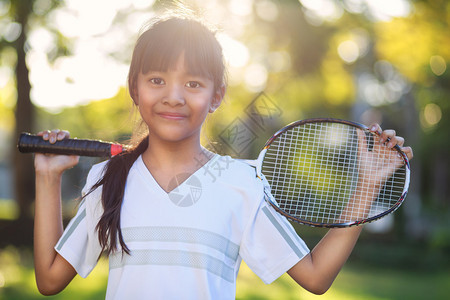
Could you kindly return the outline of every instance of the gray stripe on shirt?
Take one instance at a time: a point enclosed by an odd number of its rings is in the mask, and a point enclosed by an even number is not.
[[[235,262],[237,260],[239,253],[239,246],[221,235],[207,231],[198,229],[181,227],[163,227],[153,226],[151,227],[128,227],[122,229],[122,233],[125,243],[134,241],[143,242],[157,241],[160,242],[179,242],[203,245],[214,249],[221,252],[226,256]]]
[[[67,240],[72,234],[78,226],[83,219],[85,218],[86,214],[86,209],[83,209],[83,210],[74,220],[70,226],[71,227],[66,228],[66,229],[62,237],[56,247],[56,250],[60,251],[64,244]]]
[[[288,244],[293,250],[297,255],[300,258],[304,257],[305,253],[297,245],[291,238],[289,235],[276,218],[272,215],[270,211],[267,207],[263,207],[262,209],[264,213],[275,227]],[[297,236],[296,233],[295,236]]]
[[[110,255],[109,260],[110,269],[121,268],[128,265],[151,265],[178,266],[189,267],[199,269],[203,269],[220,277],[227,281],[232,283],[235,281],[234,274],[234,269],[228,266],[221,260],[205,254],[195,252],[175,250],[145,250],[132,250],[131,255],[123,254],[120,252]]]

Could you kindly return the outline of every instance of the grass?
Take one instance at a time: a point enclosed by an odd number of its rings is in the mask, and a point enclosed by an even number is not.
[[[102,260],[86,280],[77,275],[69,286],[64,291],[57,295],[48,297],[40,295],[37,289],[35,282],[31,250],[19,250],[13,247],[9,247],[0,251],[0,299],[17,300],[28,299],[32,300],[37,299],[61,299],[68,300],[91,299],[105,299],[105,291],[108,273],[108,266],[106,260]]]
[[[429,272],[409,271],[379,267],[373,267],[368,268],[360,266],[354,266],[350,263],[345,266],[329,291],[321,296],[314,295],[304,290],[295,283],[288,275],[284,275],[270,285],[266,285],[260,280],[245,266],[243,266],[239,275],[237,294],[237,299],[296,299],[311,300],[315,299],[328,300],[358,300],[363,299],[367,300],[406,299],[447,299],[450,292],[450,271],[443,270],[436,272]]]
[[[284,275],[270,285],[266,285],[243,263],[238,277],[237,292],[237,299],[263,300],[278,299],[302,299],[309,300],[317,299],[326,300],[330,299],[337,300],[343,299],[347,300],[358,299],[376,300],[395,299],[447,299],[447,295],[450,294],[450,271],[445,268],[433,271],[419,271],[403,270],[399,268],[391,269],[381,266],[367,266],[352,264],[351,260],[344,268],[331,288],[325,295],[319,296],[313,295],[299,287],[288,275]],[[12,300],[17,299],[62,299],[66,300],[85,299],[104,299],[107,279],[108,267],[106,260],[102,260],[86,280],[77,276],[63,292],[55,296],[45,297],[39,294],[35,284],[31,250],[19,250],[12,247],[0,250],[0,299]]]

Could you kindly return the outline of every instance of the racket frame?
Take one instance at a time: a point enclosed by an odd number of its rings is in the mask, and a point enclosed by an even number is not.
[[[405,182],[400,198],[387,210],[374,216],[364,219],[339,223],[328,223],[314,222],[293,216],[281,209],[275,199],[265,190],[266,201],[279,213],[289,219],[298,223],[314,227],[335,228],[343,228],[360,225],[372,222],[381,218],[397,210],[405,200],[408,191],[410,180],[410,163],[405,153],[401,150],[400,146],[396,145],[393,148],[399,153],[405,164]],[[284,133],[292,128],[312,123],[337,123],[352,126],[365,132],[369,132],[378,136],[382,133],[370,131],[368,127],[362,124],[356,122],[333,118],[311,118],[292,122],[279,130],[268,139],[258,157],[255,161],[247,160],[244,161],[256,168],[257,176],[262,180],[262,167],[267,150],[268,150],[273,142]]]

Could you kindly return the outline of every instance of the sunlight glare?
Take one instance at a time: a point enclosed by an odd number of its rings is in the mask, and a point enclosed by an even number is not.
[[[266,21],[272,22],[274,21],[278,18],[279,12],[276,4],[273,2],[269,0],[261,0],[263,1],[258,1],[256,4],[256,14],[262,19]]]
[[[101,34],[107,31],[111,25],[118,10],[129,5],[129,1],[107,0],[98,0],[94,1],[86,0],[66,0],[66,6],[67,8],[59,10],[56,16],[56,21],[60,30],[65,36],[72,37],[83,37]]]
[[[31,46],[33,50],[41,52],[46,53],[50,52],[55,46],[56,41],[55,41],[54,37],[49,31],[44,28],[40,27],[42,28],[33,29],[35,30],[31,31],[28,37],[28,42]]]
[[[350,64],[351,63],[355,62],[358,58],[360,54],[358,45],[353,41],[351,40],[347,40],[341,43],[340,43],[337,49],[339,55],[341,59]]]
[[[128,31],[136,35],[136,39],[138,34],[149,20],[155,16],[155,13],[152,11],[144,11],[142,12],[136,12],[131,14],[127,16],[126,20],[125,25],[126,26]]]
[[[270,69],[270,71],[275,72],[281,72],[288,71],[291,67],[291,55],[286,51],[273,51],[275,52],[270,52],[267,57],[269,59],[267,59]]]
[[[44,28],[31,29],[29,41],[31,48],[27,57],[27,63],[30,68],[30,80],[33,87],[31,92],[32,100],[35,104],[55,112],[63,107],[86,103],[92,100],[106,99],[114,96],[118,91],[120,87],[125,86],[128,69],[127,64],[111,57],[110,53],[118,53],[129,46],[130,35],[131,30],[137,36],[139,29],[150,16],[142,13],[140,17],[132,12],[133,19],[141,22],[138,27],[136,23],[125,26],[113,26],[113,22],[119,10],[132,7],[145,9],[155,1],[134,0],[130,1],[110,0],[67,0],[63,6],[55,10],[50,19],[62,34],[72,39],[71,56],[64,56],[57,59],[53,64],[48,61],[47,55],[55,45],[54,37]]]
[[[245,78],[245,82],[249,90],[256,92],[261,91],[264,89],[268,78],[268,72],[266,68],[262,65],[258,63],[253,63],[255,64],[252,64],[246,68],[244,78]]]
[[[57,110],[62,107],[75,105],[88,102],[92,100],[104,99],[112,97],[118,92],[119,87],[126,84],[127,66],[121,66],[112,59],[95,52],[87,49],[75,56],[69,57],[61,57],[55,62],[54,66],[50,66],[45,56],[41,52],[30,53],[29,60],[33,60],[33,67],[30,72],[30,78],[33,83],[32,96],[33,102],[38,105],[45,107],[51,110]]]
[[[154,4],[155,0],[132,0],[132,2],[133,6],[137,9],[144,9],[150,7]]]
[[[343,8],[333,0],[298,0],[306,9],[305,16],[308,22],[313,25],[317,26],[321,25],[325,21],[332,22],[338,20],[342,16],[343,12]]]
[[[356,14],[364,13],[370,17],[373,21],[388,21],[394,17],[405,17],[410,14],[412,8],[409,0],[404,0],[343,0],[342,4],[348,12]]]
[[[249,58],[249,52],[246,46],[225,34],[217,34],[217,38],[222,46],[225,59],[230,66],[237,68],[245,66],[248,62]]]
[[[366,73],[358,77],[358,86],[361,91],[361,95],[366,102],[372,106],[376,107],[384,104],[384,91],[381,84],[380,85],[378,81],[372,74]]]
[[[406,17],[411,12],[411,7],[410,3],[406,0],[379,0],[375,1],[371,0],[359,0],[364,1],[373,17],[378,20],[383,21],[388,21],[394,17]]]
[[[253,0],[230,0],[229,7],[230,11],[234,14],[240,16],[247,16],[251,14],[252,13],[253,5]]]

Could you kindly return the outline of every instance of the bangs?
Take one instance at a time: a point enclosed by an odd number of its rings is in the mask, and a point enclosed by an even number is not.
[[[182,19],[173,19],[153,26],[154,31],[148,31],[144,38],[145,39],[142,53],[138,54],[141,58],[140,71],[144,74],[150,71],[159,71],[164,72],[175,68],[180,55],[184,54],[185,66],[189,74],[210,78],[215,82],[223,79],[223,70],[222,51],[220,46],[215,39],[214,35],[198,23],[190,20]]]

